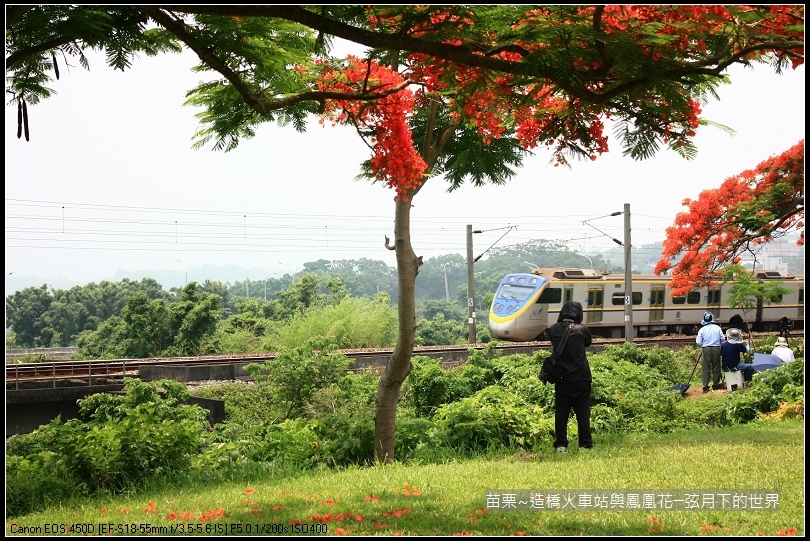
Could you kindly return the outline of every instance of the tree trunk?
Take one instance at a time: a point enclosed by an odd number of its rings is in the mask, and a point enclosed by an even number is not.
[[[381,463],[390,463],[394,461],[395,453],[396,418],[397,405],[402,385],[412,368],[411,360],[415,338],[416,326],[415,281],[422,258],[416,256],[411,244],[410,235],[410,218],[411,200],[397,200],[395,209],[394,244],[397,262],[398,280],[398,336],[391,360],[381,377],[376,400],[375,431],[375,459]]]
[[[396,415],[399,396],[402,385],[412,369],[411,361],[415,339],[416,321],[415,280],[422,262],[422,257],[417,257],[412,247],[410,235],[410,211],[413,200],[424,184],[409,191],[407,200],[396,199],[394,232],[395,236],[394,248],[396,255],[398,279],[398,318],[399,322],[397,342],[390,362],[381,377],[376,399],[375,420],[375,440],[374,449],[376,461],[385,464],[393,462],[395,457]],[[430,172],[437,160],[444,146],[455,129],[455,122],[436,130],[435,125],[439,104],[433,100],[421,153],[427,166],[426,173]]]

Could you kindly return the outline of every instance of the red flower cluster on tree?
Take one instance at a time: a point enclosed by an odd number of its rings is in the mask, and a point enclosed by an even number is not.
[[[337,123],[351,123],[372,128],[375,135],[373,142],[373,154],[370,162],[372,172],[389,187],[396,189],[396,199],[408,200],[410,192],[421,187],[428,166],[413,146],[410,128],[407,123],[407,114],[413,110],[415,98],[410,89],[405,88],[375,100],[327,100],[323,115]],[[320,91],[352,93],[382,92],[401,86],[404,80],[398,73],[373,61],[365,61],[353,56],[347,58],[348,65],[338,70],[333,67],[325,68],[318,83]]]
[[[353,122],[375,133],[371,166],[375,176],[397,191],[396,199],[408,199],[423,183],[428,170],[412,143],[406,120],[416,103],[424,104],[428,96],[441,96],[455,123],[474,126],[486,144],[504,135],[510,126],[523,147],[530,150],[542,144],[550,148],[557,164],[568,164],[566,154],[572,153],[592,159],[609,150],[603,121],[619,110],[643,111],[644,125],[673,148],[692,148],[702,109],[684,88],[668,94],[655,91],[623,93],[620,102],[600,98],[623,84],[633,85],[647,77],[645,65],[607,56],[589,39],[569,39],[567,32],[548,32],[576,21],[593,21],[595,35],[601,33],[606,41],[622,32],[623,40],[632,42],[642,56],[656,62],[666,57],[671,62],[687,64],[706,56],[709,36],[719,36],[748,59],[764,53],[755,47],[768,40],[769,35],[793,36],[803,41],[803,25],[795,6],[771,6],[771,20],[751,16],[750,32],[728,33],[731,28],[739,29],[739,17],[754,13],[752,7],[715,5],[624,5],[588,6],[566,11],[563,19],[554,8],[539,8],[516,15],[513,30],[536,30],[541,40],[506,42],[496,31],[475,33],[476,13],[458,6],[414,6],[408,18],[400,6],[370,6],[366,13],[372,29],[418,37],[441,33],[449,35],[442,42],[457,47],[474,35],[474,54],[516,64],[515,72],[495,72],[478,67],[461,65],[421,53],[410,54],[402,65],[403,76],[376,63],[349,57],[349,67],[325,72],[319,89],[346,92],[364,92],[396,87],[407,79],[420,85],[415,101],[412,91],[404,88],[379,100],[329,101],[325,113],[336,122]],[[551,66],[560,62],[553,56],[564,50],[572,52],[570,73],[553,72],[532,74],[516,66],[531,56],[542,65],[547,55]]]
[[[687,199],[682,202],[690,210],[678,214],[672,227],[667,228],[662,255],[653,272],[659,274],[671,271],[673,278],[670,284],[674,295],[681,295],[698,286],[713,284],[716,272],[721,266],[740,262],[739,254],[753,245],[767,242],[792,230],[802,230],[797,243],[804,244],[804,140],[785,152],[762,162],[753,170],[748,170],[729,178],[717,189],[703,191],[696,200]],[[683,253],[679,262],[673,265],[673,258]]]

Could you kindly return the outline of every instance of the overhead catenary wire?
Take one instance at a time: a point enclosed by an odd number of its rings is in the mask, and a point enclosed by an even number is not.
[[[172,251],[209,253],[215,252],[298,253],[309,252],[364,255],[380,254],[380,234],[389,232],[393,224],[392,216],[358,215],[305,214],[163,207],[149,207],[19,199],[7,198],[6,203],[6,247],[54,250],[163,252]],[[506,220],[499,216],[476,217],[477,233],[491,245],[479,258],[496,247],[514,248],[536,240],[565,243],[581,238],[589,238],[588,251],[608,251],[612,245],[584,235],[570,235],[582,229],[582,221],[572,221],[576,216],[558,216],[546,214],[542,216],[509,216],[509,226],[502,225]],[[420,252],[428,257],[454,253],[463,254],[465,250],[464,228],[469,218],[454,216],[439,216],[430,218],[414,217],[411,223],[413,242]],[[659,230],[648,229],[648,237],[655,235],[662,239],[668,222],[658,217],[664,225]],[[598,230],[604,239],[612,239],[609,226]],[[793,254],[787,250],[774,256]],[[509,242],[500,244],[510,234]]]
[[[512,225],[506,227],[507,231],[494,243],[481,254],[474,258],[473,262],[477,262],[490,250],[502,239],[511,231],[517,228],[517,226],[510,226]],[[476,230],[472,233],[483,233],[483,230]]]

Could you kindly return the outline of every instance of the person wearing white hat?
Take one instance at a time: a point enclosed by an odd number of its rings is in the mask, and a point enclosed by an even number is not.
[[[721,358],[720,349],[721,345],[724,340],[724,335],[714,316],[711,312],[708,311],[703,314],[701,322],[702,326],[696,337],[696,344],[701,348],[702,358],[702,374],[703,392],[706,393],[712,388],[717,389],[721,388]],[[709,387],[710,378],[714,386]]]
[[[722,369],[728,371],[739,371],[743,373],[744,381],[747,383],[751,382],[755,370],[753,364],[741,362],[741,354],[751,352],[751,347],[749,343],[745,343],[742,336],[742,332],[737,328],[729,328],[726,333],[726,340],[721,346]]]
[[[771,354],[777,356],[783,360],[783,362],[793,362],[795,358],[794,354],[787,341],[785,337],[780,336],[777,339],[773,350]]]

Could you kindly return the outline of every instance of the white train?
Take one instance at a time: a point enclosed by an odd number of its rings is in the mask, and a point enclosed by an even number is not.
[[[492,337],[504,341],[523,341],[548,340],[547,329],[556,322],[562,305],[569,300],[580,301],[584,310],[584,321],[594,336],[609,338],[625,337],[625,283],[623,274],[605,274],[591,269],[567,268],[536,268],[530,273],[518,273],[506,275],[499,284],[489,312],[489,326]],[[683,296],[671,297],[667,285],[671,277],[652,275],[632,275],[633,328],[635,337],[646,337],[667,334],[694,334],[700,326],[701,317],[708,309],[724,329],[735,314],[745,318],[752,331],[781,331],[788,321],[792,328],[803,329],[804,311],[804,277],[778,271],[757,271],[754,277],[760,280],[781,280],[784,288],[791,290],[778,305],[760,301],[756,307],[744,314],[741,308],[731,309],[728,300],[729,284],[698,288]]]

